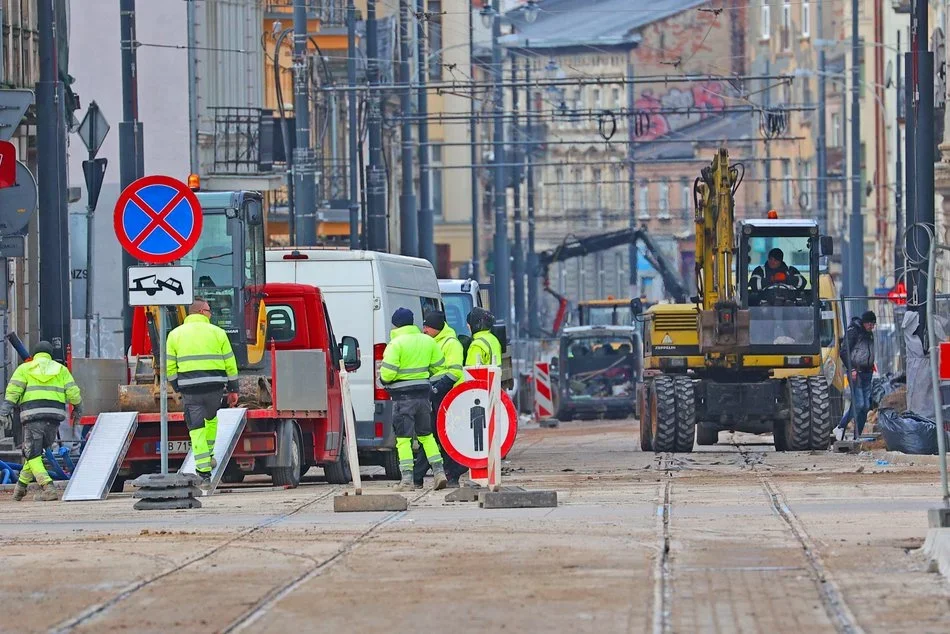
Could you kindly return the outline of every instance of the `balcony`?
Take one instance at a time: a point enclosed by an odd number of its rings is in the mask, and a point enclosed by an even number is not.
[[[348,200],[348,161],[327,159],[321,160],[318,156],[317,163],[317,177],[319,185],[319,196],[321,200],[329,202]]]
[[[347,0],[305,0],[308,20],[319,20],[322,26],[345,26]],[[264,11],[264,19],[292,19],[294,0],[266,0]]]
[[[278,138],[273,111],[256,108],[238,107],[211,107],[214,122],[213,145],[213,163],[211,173],[218,176],[254,175],[269,174],[273,172],[274,156],[274,143]]]

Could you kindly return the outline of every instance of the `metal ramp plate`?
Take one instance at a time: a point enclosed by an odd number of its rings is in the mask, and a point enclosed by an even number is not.
[[[62,499],[68,501],[102,500],[107,497],[130,445],[138,424],[138,412],[110,412],[99,414],[95,424],[80,455],[78,463],[69,480]]]
[[[213,455],[218,465],[212,469],[212,475],[209,490],[203,495],[211,495],[218,485],[244,428],[246,423],[246,408],[227,408],[217,410],[218,426]],[[189,474],[196,474],[195,464],[193,451],[191,449],[186,456],[178,473]]]

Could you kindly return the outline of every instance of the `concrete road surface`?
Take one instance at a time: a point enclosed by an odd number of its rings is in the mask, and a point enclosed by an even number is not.
[[[333,514],[331,497],[343,489],[317,481],[293,490],[275,490],[265,483],[239,485],[205,500],[203,509],[171,512],[133,511],[129,492],[96,503],[13,503],[7,490],[0,496],[0,632],[446,632],[941,632],[950,631],[950,587],[918,551],[927,532],[926,510],[939,499],[937,470],[932,458],[889,454],[773,453],[769,438],[721,433],[719,445],[680,455],[640,453],[636,421],[567,423],[556,429],[523,428],[506,464],[506,484],[558,491],[558,509],[484,510],[474,504],[444,503],[445,492],[417,491],[407,513]],[[378,479],[367,486],[370,491],[390,487]]]

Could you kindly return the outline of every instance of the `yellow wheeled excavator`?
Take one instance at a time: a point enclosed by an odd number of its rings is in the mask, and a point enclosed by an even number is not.
[[[644,380],[638,396],[642,449],[660,452],[691,452],[699,430],[699,444],[713,444],[719,431],[730,430],[760,434],[773,433],[777,451],[825,450],[831,441],[833,424],[827,378],[814,370],[821,365],[821,300],[819,290],[819,257],[832,253],[832,240],[821,235],[814,220],[784,220],[772,211],[766,219],[735,221],[735,194],[745,173],[741,164],[730,165],[727,150],[722,147],[694,183],[697,294],[693,304],[677,304],[651,308],[644,317],[635,299],[632,310],[646,320]]]

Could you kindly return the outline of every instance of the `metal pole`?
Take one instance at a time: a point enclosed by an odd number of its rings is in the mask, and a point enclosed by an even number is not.
[[[636,216],[636,187],[635,176],[636,172],[635,155],[635,120],[634,116],[635,90],[633,82],[634,68],[632,63],[628,62],[626,72],[628,83],[626,89],[627,109],[629,114],[627,118],[628,135],[627,154],[628,178],[628,191],[629,225],[631,229],[635,229],[637,221]],[[629,274],[629,280],[631,296],[639,296],[638,289],[638,248],[635,241],[628,246]]]
[[[478,153],[476,108],[474,99],[469,99],[470,111],[469,131],[470,135],[470,153],[471,221],[472,243],[472,258],[471,275],[473,279],[478,280],[480,271],[479,218],[480,203],[478,173]],[[470,74],[474,80],[476,69],[474,50],[474,39],[473,10],[469,10],[468,14]]]
[[[197,55],[196,16],[196,2],[189,0],[186,4],[188,46],[187,50],[189,115],[189,142],[190,172],[195,174],[199,173],[198,139],[198,131],[199,127],[198,118]]]
[[[765,155],[766,159],[764,167],[765,189],[765,202],[767,210],[773,209],[772,196],[771,167],[771,155],[769,137],[765,137]],[[771,87],[769,82],[766,78],[765,83],[766,88],[764,92],[764,103],[767,110],[771,103]],[[767,76],[770,72],[770,60],[766,59],[765,65],[766,69],[765,72]]]
[[[915,136],[916,146],[915,169],[915,224],[911,231],[914,235],[914,250],[908,255],[918,261],[930,256],[931,235],[935,235],[934,180],[934,54],[928,51],[929,28],[928,23],[928,2],[916,0],[912,20],[912,53],[916,62],[912,78],[915,85]],[[920,323],[926,323],[926,304],[919,303],[917,309],[920,314]],[[918,266],[917,287],[925,282],[919,278],[923,272],[923,265]]]
[[[399,206],[400,210],[400,254],[419,257],[419,231],[414,184],[412,129],[412,121],[407,117],[403,121],[401,127],[401,189]],[[411,113],[410,64],[410,55],[409,0],[399,0],[399,81],[405,86],[399,90],[402,114],[407,115]]]
[[[65,25],[56,24],[53,0],[40,0],[37,4],[37,21],[39,36],[40,80],[37,85],[37,144],[38,154],[40,270],[39,275],[42,297],[40,323],[42,336],[54,346],[54,358],[64,362],[71,332],[68,254],[69,250],[68,227],[66,160],[65,97],[59,74],[57,55],[58,38],[65,35]]]
[[[950,507],[950,491],[948,487],[946,434],[944,430],[942,394],[939,373],[939,366],[938,343],[934,325],[936,294],[935,265],[937,240],[935,238],[929,248],[927,287],[928,292],[927,301],[928,305],[932,307],[927,314],[927,329],[930,360],[934,394],[936,433],[938,444],[941,486],[943,500],[945,507]]]
[[[514,290],[515,336],[520,338],[521,331],[524,326],[525,291],[524,268],[524,252],[522,246],[522,229],[521,188],[520,183],[523,167],[520,154],[517,150],[513,150],[512,155],[518,165],[512,169],[513,181],[513,253],[512,264],[514,283]],[[512,87],[512,117],[513,140],[519,137],[519,92],[517,87]],[[511,77],[514,84],[517,80],[517,59],[512,54]]]
[[[817,204],[817,218],[820,232],[828,232],[827,157],[827,123],[826,100],[826,59],[825,46],[819,48],[818,61],[818,107],[817,164],[818,179],[817,190],[818,197]],[[823,8],[824,0],[817,0],[817,36],[820,41],[823,36]]]
[[[309,86],[310,82],[308,45],[307,0],[294,0],[294,99],[296,142],[294,150],[294,201],[293,214],[295,221],[294,243],[300,246],[314,246],[316,242],[316,202],[315,179],[315,156],[311,144]]]
[[[428,127],[428,104],[427,97],[428,65],[424,19],[417,17],[417,103],[419,147],[419,179],[420,201],[418,213],[419,243],[419,252],[421,257],[436,265],[436,254],[434,238],[434,210],[432,205],[430,163],[430,153]],[[425,0],[416,0],[416,8],[417,16],[424,16]]]
[[[852,78],[851,93],[852,97],[851,174],[852,195],[851,206],[847,279],[848,283],[846,295],[866,296],[864,277],[864,227],[862,211],[860,107],[860,60],[861,56],[859,34],[859,0],[852,0],[852,67],[851,71]],[[863,309],[860,302],[853,308],[859,312]]]
[[[350,249],[355,250],[359,248],[359,229],[358,174],[359,168],[358,131],[359,125],[357,111],[358,92],[350,92],[348,96],[348,125],[349,141],[348,145],[349,161],[349,213],[350,235]],[[349,0],[347,7],[347,28],[348,46],[347,69],[348,85],[352,87],[356,85],[357,78],[356,59],[356,10],[353,0]]]
[[[919,264],[910,264],[920,260],[916,242],[916,231],[911,229],[916,224],[916,202],[917,198],[916,181],[916,130],[917,112],[914,103],[914,95],[915,87],[913,79],[913,52],[904,53],[905,73],[905,183],[906,190],[904,220],[904,232],[902,237],[906,254],[905,267],[905,282],[907,290],[908,306],[918,305]]]
[[[896,139],[895,144],[896,163],[895,204],[895,234],[894,257],[894,282],[896,286],[904,275],[904,264],[902,256],[904,235],[903,198],[903,168],[900,124],[895,126]],[[902,77],[901,30],[897,30],[896,74],[896,90],[897,118],[898,122],[905,117],[905,108],[901,108],[901,83]]]
[[[527,297],[528,307],[529,333],[531,337],[537,338],[541,337],[539,308],[536,245],[535,246],[535,195],[533,165],[533,157],[535,138],[535,124],[533,114],[533,101],[531,89],[526,90],[526,102],[525,109],[529,143],[526,154],[526,177],[528,232],[527,241],[527,259],[528,281]],[[530,85],[531,77],[531,63],[529,59],[525,69],[525,83]]]
[[[87,235],[86,240],[86,276],[85,299],[85,358],[91,358],[91,337],[93,290],[94,215],[95,208],[89,200],[87,191],[86,220]],[[89,105],[89,135],[90,139],[96,139],[96,112],[99,108],[95,101]],[[95,158],[95,153],[91,148],[88,152],[88,160],[92,162]]]
[[[494,15],[492,26],[492,61],[494,128],[493,139],[494,165],[494,218],[495,224],[494,249],[495,301],[493,305],[495,316],[506,324],[511,321],[509,298],[511,287],[507,228],[506,190],[504,144],[503,95],[501,86],[503,78],[503,65],[501,48],[499,42],[501,27],[500,0],[492,0]]]
[[[143,124],[137,120],[138,112],[137,90],[138,84],[138,71],[135,36],[135,0],[120,0],[121,59],[122,77],[123,120],[119,126],[120,186],[123,190],[144,174],[143,135]],[[129,305],[128,288],[123,283],[123,309],[124,352],[128,353],[131,345],[133,309]],[[136,264],[136,260],[123,250],[121,255],[123,276],[127,268]]]
[[[161,306],[158,312],[158,322],[160,357],[160,425],[161,459],[161,475],[168,475],[168,418],[167,395],[167,372],[166,335],[164,323],[165,306]]]
[[[369,147],[369,161],[367,183],[368,246],[370,250],[386,252],[388,248],[388,227],[386,213],[386,175],[382,147],[382,115],[381,110],[379,54],[376,12],[377,0],[367,0],[367,72],[369,84],[368,123]]]

